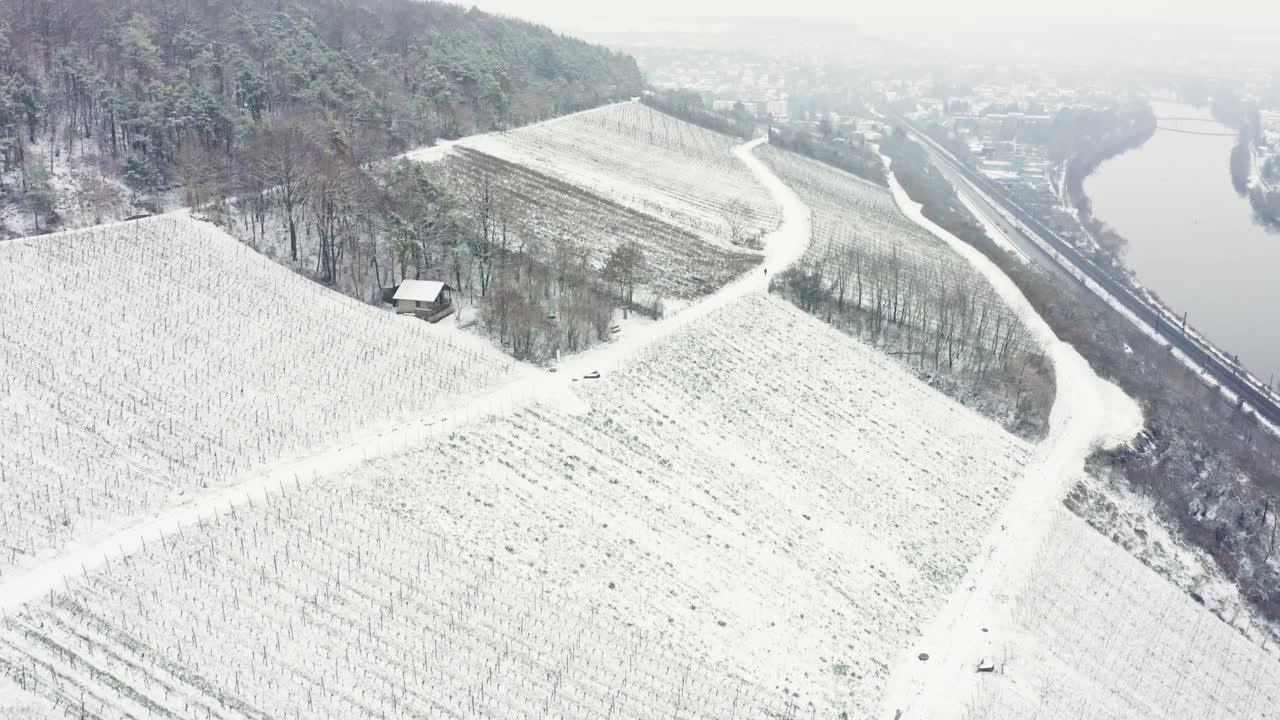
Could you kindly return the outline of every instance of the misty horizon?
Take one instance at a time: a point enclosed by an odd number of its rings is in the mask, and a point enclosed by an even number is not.
[[[832,21],[869,40],[950,56],[983,60],[1027,58],[1059,62],[1129,62],[1141,64],[1188,60],[1201,55],[1213,61],[1239,60],[1263,64],[1275,55],[1272,31],[1280,30],[1280,7],[1260,0],[1248,0],[1210,6],[1197,2],[1108,3],[1097,0],[1044,9],[1035,4],[1005,0],[983,0],[971,3],[932,2],[897,5],[878,3],[857,6],[813,0],[787,4],[785,12],[775,3],[757,5],[715,0],[680,3],[671,0],[605,8],[584,0],[486,0],[466,5],[544,24],[563,32],[577,33],[611,42],[624,42],[628,36],[655,35],[673,38],[722,34],[738,23],[819,26],[824,33],[833,33]]]

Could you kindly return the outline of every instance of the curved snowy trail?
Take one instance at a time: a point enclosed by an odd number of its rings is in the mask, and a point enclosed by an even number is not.
[[[660,322],[630,327],[625,335],[593,349],[565,358],[555,374],[529,366],[506,382],[458,398],[445,407],[368,430],[300,457],[286,458],[244,474],[179,505],[170,506],[68,546],[47,561],[26,571],[13,573],[0,580],[0,613],[18,612],[25,604],[47,599],[66,584],[67,579],[101,567],[187,527],[228,512],[235,507],[262,503],[282,488],[300,487],[322,476],[331,476],[374,458],[401,453],[428,436],[447,433],[483,417],[506,414],[541,400],[568,409],[586,409],[573,391],[575,380],[592,371],[606,373],[616,370],[650,346],[700,318],[751,293],[767,292],[769,278],[802,258],[810,239],[810,211],[800,198],[755,157],[753,149],[766,141],[762,138],[738,146],[734,151],[778,203],[783,213],[780,226],[765,237],[763,263],[717,291]]]
[[[1143,420],[1140,407],[1114,384],[1100,379],[1074,347],[1058,339],[1013,282],[986,256],[925,218],[891,174],[892,193],[901,211],[942,240],[983,274],[1030,330],[1053,363],[1057,386],[1047,437],[1037,446],[1033,461],[987,537],[983,538],[964,578],[922,635],[893,666],[889,684],[881,707],[884,718],[933,718],[958,716],[966,704],[976,664],[1012,647],[1015,654],[1017,639],[1009,607],[1014,591],[1031,574],[1033,561],[1050,528],[1052,517],[1074,480],[1083,475],[1085,458],[1096,449],[1122,444],[1141,431]],[[928,653],[928,661],[919,660],[921,653]]]

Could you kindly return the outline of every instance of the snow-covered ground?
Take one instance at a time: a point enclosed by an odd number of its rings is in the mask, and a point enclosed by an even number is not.
[[[487,383],[512,369],[489,344],[466,334],[385,313],[336,295],[269,263],[216,230],[180,214],[15,243],[9,251],[32,268],[28,286],[9,285],[16,293],[53,284],[50,267],[90,268],[111,279],[105,285],[118,306],[106,305],[91,332],[106,333],[104,341],[88,343],[90,362],[99,362],[94,348],[102,344],[127,362],[100,369],[109,382],[73,386],[89,400],[62,405],[58,399],[68,392],[40,360],[40,352],[84,353],[84,335],[61,334],[66,348],[53,342],[25,354],[7,425],[13,432],[1,470],[20,470],[20,460],[50,468],[42,486],[35,472],[5,490],[35,511],[0,517],[13,563],[27,568],[0,577],[0,608],[13,609],[52,589],[67,573],[108,565],[110,553],[131,554],[168,531],[235,502],[250,502],[291,479],[297,488],[323,471],[347,467],[367,457],[401,450],[410,442],[486,415],[504,413],[548,396],[563,400],[575,376],[617,367],[654,342],[749,293],[767,289],[767,275],[751,272],[661,323],[631,325],[622,336],[592,352],[572,357],[557,376],[523,366],[507,382]],[[809,239],[808,209],[752,155],[757,141],[735,148],[735,156],[779,200],[785,222],[763,240],[766,267],[782,269],[803,255]],[[14,324],[0,327],[13,357],[23,353],[40,322],[52,323],[34,292],[21,292],[27,299]],[[202,280],[184,291],[218,304],[225,313],[207,314],[198,303],[165,305],[157,301],[175,292],[165,272],[149,291],[141,289],[154,266]],[[45,422],[19,431],[19,407],[29,408],[34,397]],[[160,443],[177,421],[177,437],[194,436],[189,453]],[[161,348],[156,358],[138,350],[139,335]],[[84,463],[77,482],[58,473],[71,463]],[[101,495],[83,486],[83,477],[105,479]],[[137,399],[115,398],[113,391],[141,397],[144,415],[136,417]],[[304,357],[316,361],[292,367],[281,357]],[[337,396],[307,390],[311,386],[337,388]],[[260,424],[267,423],[268,443],[261,447]],[[74,429],[85,448],[65,441]],[[323,415],[301,416],[317,402]],[[211,351],[224,351],[212,373]],[[245,332],[260,340],[245,348]],[[174,485],[174,479],[191,481],[196,487]],[[194,356],[200,364],[173,363]],[[93,455],[109,462],[90,466]],[[227,433],[238,443],[231,453]],[[359,366],[365,374],[344,371]]]
[[[841,255],[855,249],[862,251],[863,262],[868,266],[885,262],[896,253],[906,267],[922,266],[937,267],[955,259],[943,243],[903,215],[888,191],[856,176],[807,157],[765,145],[758,151],[763,162],[798,193],[814,214],[814,244],[810,254],[819,258],[831,258],[830,264],[836,263]],[[873,295],[875,283],[868,278],[865,295]]]
[[[213,493],[93,549],[109,553],[77,574],[70,562],[6,592],[10,616],[0,653],[45,673],[43,694],[85,698],[103,715],[244,716],[254,707],[282,716],[456,713],[535,716],[588,714],[733,716],[837,708],[865,716],[887,679],[889,660],[963,574],[974,536],[990,523],[1028,454],[1026,445],[910,378],[891,360],[766,294],[767,274],[749,274],[666,321],[631,326],[617,342],[565,361],[556,373],[527,374],[462,407],[451,425],[398,437],[368,437],[326,454],[250,482],[241,496]],[[784,225],[765,241],[765,266],[776,273],[803,255],[809,239],[808,209],[752,155],[753,142],[736,152],[783,206]]]
[[[461,140],[458,144],[513,162],[592,191],[632,209],[655,216],[695,234],[709,242],[729,245],[734,224],[743,235],[756,235],[776,228],[779,210],[773,198],[732,155],[736,139],[676,119],[637,103],[623,103],[548,121],[506,132],[486,134]]]
[[[33,567],[60,549],[107,535],[149,513],[182,502],[289,455],[332,442],[347,433],[435,407],[510,373],[511,361],[479,340],[444,335],[425,323],[396,316],[350,300],[272,264],[213,227],[177,214],[0,244],[0,461],[0,583],[15,582],[14,568]]]
[[[812,312],[885,349],[935,387],[1005,423],[1005,427],[1026,437],[1040,437],[1047,428],[1047,416],[1054,394],[1052,370],[1044,368],[1038,344],[1030,342],[1023,323],[985,277],[941,240],[902,213],[889,191],[846,172],[802,156],[766,146],[757,150],[762,160],[790,186],[812,210],[812,243],[800,266],[806,275],[790,278],[778,290]],[[815,303],[808,282],[820,285],[824,297]]]
[[[1058,339],[1012,281],[978,251],[928,220],[891,174],[892,193],[903,212],[952,248],[984,275],[1053,360],[1057,387],[1048,436],[1040,444],[995,527],[979,543],[981,549],[959,591],[953,593],[945,609],[935,617],[922,638],[898,659],[890,691],[883,697],[882,712],[908,718],[956,716],[968,691],[974,668],[985,656],[990,638],[1002,635],[1011,622],[1008,591],[1031,578],[1031,562],[1046,537],[1048,519],[1056,513],[1074,480],[1083,472],[1084,460],[1094,449],[1125,442],[1141,430],[1142,416],[1136,404],[1115,386],[1098,378],[1076,350]]]
[[[0,672],[0,716],[6,720],[62,720],[74,712],[75,708],[58,708],[47,698],[27,691],[6,676],[4,672]],[[23,669],[15,668],[10,671],[21,677]]]
[[[93,573],[75,575],[10,619],[0,634],[0,658],[35,665],[47,694],[93,698],[88,708],[101,716],[255,717],[493,716],[498,717],[760,717],[766,714],[869,717],[902,642],[917,633],[964,574],[978,537],[999,513],[1029,456],[1028,446],[913,379],[892,360],[761,291],[727,298],[596,380],[572,380],[576,403],[552,397],[430,437],[406,451],[240,505],[165,536]]]
[[[1280,628],[1264,619],[1242,592],[1240,585],[1228,578],[1214,558],[1201,548],[1191,544],[1163,520],[1155,498],[1133,491],[1124,477],[1109,472],[1107,478],[1085,477],[1073,488],[1065,504],[1098,531],[1202,604],[1211,612],[1256,644],[1265,648],[1280,658]]]
[[[1052,517],[1048,533],[1033,562],[1034,574],[1024,585],[1009,588],[1014,621],[1007,636],[989,641],[989,655],[1003,666],[1003,672],[978,676],[968,667],[970,717],[1064,719],[1085,717],[1103,720],[1160,720],[1170,718],[1280,718],[1280,662],[1271,655],[1067,510],[1061,509]]]

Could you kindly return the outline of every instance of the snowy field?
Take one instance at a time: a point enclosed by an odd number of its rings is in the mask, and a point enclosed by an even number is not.
[[[835,257],[851,249],[862,249],[868,263],[880,262],[897,252],[905,266],[936,267],[952,256],[943,243],[902,214],[889,191],[846,172],[797,154],[766,145],[756,150],[759,156],[771,170],[798,193],[814,213],[813,242],[809,253],[812,258]]]
[[[778,224],[780,208],[747,168],[735,159],[731,151],[742,141],[679,120],[637,103],[622,103],[505,132],[476,136],[457,143],[556,177],[636,210],[659,218],[715,243],[730,244],[734,234],[753,236],[773,230]]]
[[[765,145],[755,150],[758,157],[796,192],[812,212],[811,244],[795,271],[773,288],[807,310],[896,356],[936,388],[1002,422],[1006,428],[1026,438],[1042,438],[1055,391],[1052,372],[1042,366],[1042,350],[1009,305],[974,266],[898,208],[891,192],[846,172],[805,157]]]
[[[1280,718],[1280,657],[1253,642],[1064,508],[1055,514],[1049,536],[1034,560],[1034,574],[1020,588],[1013,588],[1014,638],[994,640],[991,655],[1002,666],[1002,672],[978,677],[969,672],[969,714],[950,717],[1126,720]]]
[[[469,148],[458,147],[440,161],[449,188],[464,194],[488,178],[503,202],[502,210],[512,216],[508,247],[523,248],[550,263],[556,254],[555,247],[560,240],[572,240],[590,249],[594,265],[602,267],[610,251],[624,243],[633,243],[642,250],[645,260],[644,278],[638,290],[645,295],[688,300],[714,291],[759,262],[760,254],[706,242],[695,234],[650,215],[627,208],[587,188],[575,187],[556,178]]]
[[[28,686],[68,708],[102,718],[523,717],[870,717],[894,658],[964,575],[967,563],[1028,461],[1029,447],[910,377],[888,358],[774,298],[752,294],[696,320],[603,379],[574,383],[580,402],[561,406],[548,402],[496,417],[296,490],[286,484],[265,503],[226,508],[98,571],[67,578],[50,596],[10,616],[0,632],[0,661],[10,674],[25,667]]]
[[[1100,478],[1088,475],[1073,487],[1064,505],[1098,531],[1184,592],[1199,598],[1205,607],[1255,643],[1280,652],[1280,625],[1268,621],[1246,597],[1237,583],[1230,579],[1214,558],[1201,548],[1191,544],[1174,529],[1165,524],[1155,498],[1132,489],[1123,477]]]
[[[350,431],[426,410],[508,374],[510,362],[487,346],[357,303],[273,264],[211,226],[176,214],[0,244],[0,446],[0,577],[76,541],[98,536],[151,510],[178,503],[260,465],[335,440]]]

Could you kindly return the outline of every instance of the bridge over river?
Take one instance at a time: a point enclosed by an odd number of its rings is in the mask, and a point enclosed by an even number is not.
[[[1157,116],[1157,129],[1177,133],[1192,135],[1234,137],[1235,133],[1229,130],[1224,130],[1222,125],[1215,120],[1201,117],[1169,116]]]

